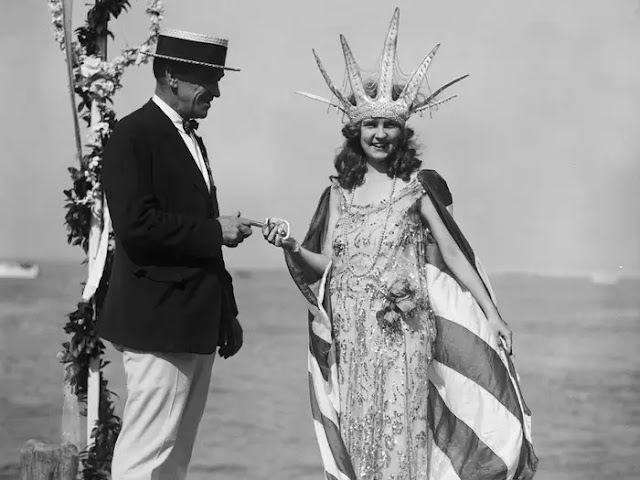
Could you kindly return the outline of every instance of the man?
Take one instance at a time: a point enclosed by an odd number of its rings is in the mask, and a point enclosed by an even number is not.
[[[185,479],[197,430],[205,407],[216,346],[224,358],[234,355],[242,345],[242,329],[238,321],[231,277],[225,267],[221,246],[235,247],[251,234],[250,222],[239,216],[219,216],[215,186],[202,140],[194,132],[196,118],[205,118],[214,99],[220,96],[219,83],[226,70],[235,70],[225,66],[227,40],[165,28],[159,35],[153,67],[156,84],[155,96],[144,106],[121,120],[117,125],[105,149],[102,176],[115,234],[116,248],[109,289],[98,323],[98,334],[122,350],[128,397],[125,405],[122,430],[115,447],[112,469],[112,480]]]

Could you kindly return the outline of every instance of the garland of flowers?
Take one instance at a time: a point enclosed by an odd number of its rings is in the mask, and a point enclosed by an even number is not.
[[[104,147],[117,121],[111,98],[122,86],[121,81],[125,68],[147,62],[150,57],[144,54],[151,50],[157,39],[163,12],[162,0],[148,0],[145,10],[151,21],[148,37],[140,46],[123,50],[120,55],[110,61],[102,60],[99,44],[100,39],[114,35],[106,28],[110,19],[116,18],[130,7],[129,0],[103,0],[97,3],[88,11],[85,24],[75,31],[77,40],[72,42],[72,63],[74,91],[81,99],[78,105],[78,116],[86,122],[89,129],[86,145],[89,151],[82,156],[79,168],[69,167],[73,186],[65,191],[66,207],[65,223],[68,231],[68,243],[81,246],[86,255],[89,248],[89,238],[94,204],[102,198],[100,170]],[[86,404],[89,367],[92,359],[104,354],[105,346],[97,336],[95,321],[106,294],[113,254],[113,241],[111,241],[102,279],[93,299],[79,302],[75,311],[69,314],[64,330],[72,338],[62,344],[63,348],[57,355],[58,360],[67,366],[69,381],[80,402]],[[114,406],[107,380],[100,374],[99,418],[91,434],[95,441],[92,446],[81,453],[83,480],[110,479],[110,467],[113,449],[121,427],[120,418],[114,414]],[[64,51],[65,45],[63,0],[49,0],[55,39]],[[109,363],[101,361],[101,370]]]

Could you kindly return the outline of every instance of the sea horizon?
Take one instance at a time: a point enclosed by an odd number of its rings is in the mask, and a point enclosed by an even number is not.
[[[487,273],[492,277],[520,276],[533,277],[567,279],[587,279],[597,283],[609,284],[619,281],[640,279],[640,271],[624,270],[620,268],[612,269],[591,269],[556,271],[538,271],[522,269],[495,269],[487,268]],[[47,265],[74,265],[83,266],[87,260],[69,257],[55,258],[49,257],[8,256],[0,258],[0,262],[12,262],[34,264],[40,266]],[[250,267],[227,265],[229,272],[233,275],[246,275],[252,272],[274,272],[279,271],[286,272],[285,264],[281,266],[271,265],[258,265]]]

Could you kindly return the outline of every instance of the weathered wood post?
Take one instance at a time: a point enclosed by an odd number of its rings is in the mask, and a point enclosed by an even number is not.
[[[48,444],[37,440],[28,440],[21,450],[20,471],[20,480],[76,480],[78,471],[78,452],[76,446],[71,444],[59,445]]]
[[[87,390],[87,420],[86,424],[87,432],[87,445],[90,449],[94,442],[91,437],[92,431],[99,419],[100,387],[100,356],[98,355],[90,360]],[[101,191],[98,197],[94,199],[92,210],[88,255],[88,271],[90,276],[94,268],[104,224],[103,217],[104,209],[103,192]],[[97,41],[98,52],[97,53],[102,60],[106,60],[107,50],[107,34],[108,22],[105,21],[99,34]],[[102,121],[102,114],[99,106],[95,100],[91,106],[91,128]],[[93,306],[93,310],[97,315],[97,305],[94,297],[92,300]],[[97,5],[104,0],[96,0]]]

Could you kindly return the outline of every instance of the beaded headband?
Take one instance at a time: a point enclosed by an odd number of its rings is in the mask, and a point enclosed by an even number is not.
[[[346,93],[337,88],[329,76],[315,50],[313,52],[317,64],[324,79],[332,93],[337,98],[337,103],[314,94],[299,91],[295,93],[328,104],[346,114],[352,124],[369,117],[380,118],[387,118],[403,125],[412,114],[434,107],[452,99],[455,95],[438,101],[436,97],[447,88],[468,76],[464,75],[451,81],[423,99],[418,100],[418,94],[432,60],[440,45],[436,45],[422,61],[396,100],[393,99],[394,83],[394,69],[396,62],[396,54],[399,19],[399,8],[396,7],[386,36],[377,84],[377,91],[374,98],[368,93],[363,80],[362,71],[357,64],[353,54],[344,36],[340,35],[341,43],[346,65],[347,74],[355,102],[355,106],[349,99]]]

